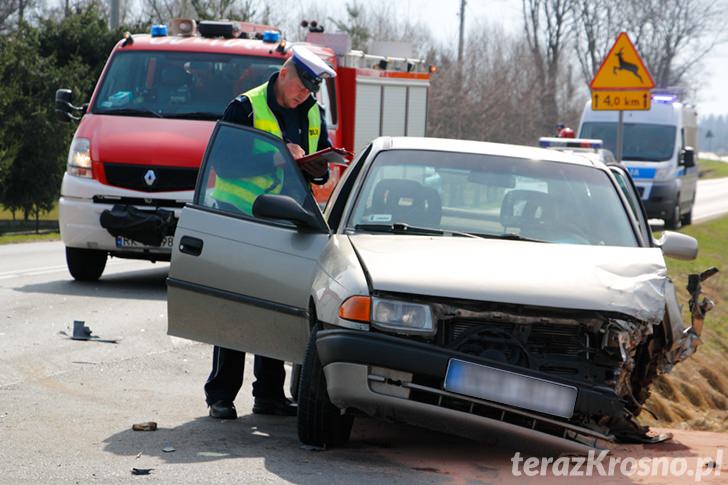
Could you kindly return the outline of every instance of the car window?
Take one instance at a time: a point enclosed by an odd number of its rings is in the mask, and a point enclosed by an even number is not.
[[[573,164],[487,155],[408,150],[390,150],[378,154],[367,174],[347,223],[348,230],[356,230],[356,226],[403,223],[407,225],[490,236],[509,234],[558,243],[622,246],[639,246],[630,218],[609,175],[599,168]]]
[[[92,109],[93,113],[111,113],[125,110],[148,111],[160,116],[181,117],[209,113],[208,119],[220,118],[230,100],[242,93],[264,82],[281,67],[283,60],[278,58],[205,53],[156,51],[119,52],[115,55],[103,80]]]
[[[620,189],[625,196],[634,215],[635,219],[640,227],[640,232],[645,242],[648,244],[651,239],[651,230],[647,221],[638,195],[629,179],[625,171],[620,168],[612,166],[610,169],[614,175]]]
[[[624,123],[623,152],[622,156],[623,160],[644,161],[663,161],[668,160],[673,156],[676,134],[676,126],[642,123]],[[611,122],[586,122],[581,127],[580,138],[602,139],[605,147],[616,154],[617,123]]]
[[[288,195],[309,211],[319,211],[301,173],[281,140],[267,133],[251,128],[219,122],[211,138],[201,169],[194,201],[197,205],[241,217],[257,219],[253,214],[252,208],[256,198],[261,194]],[[276,220],[276,224],[293,225]]]

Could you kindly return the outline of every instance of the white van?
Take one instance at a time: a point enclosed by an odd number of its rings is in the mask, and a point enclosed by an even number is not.
[[[628,169],[639,191],[649,217],[663,219],[667,229],[675,229],[691,223],[693,206],[695,201],[698,173],[696,156],[697,150],[697,113],[693,107],[678,101],[675,95],[653,93],[651,107],[649,111],[625,111],[622,162]],[[616,139],[618,116],[617,111],[592,111],[590,100],[584,108],[579,130],[579,138],[602,139],[605,147],[616,153]]]

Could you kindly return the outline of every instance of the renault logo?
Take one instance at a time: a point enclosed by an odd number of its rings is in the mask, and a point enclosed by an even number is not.
[[[155,171],[151,169],[146,172],[144,176],[144,180],[147,185],[151,187],[155,182],[157,177],[156,176]]]

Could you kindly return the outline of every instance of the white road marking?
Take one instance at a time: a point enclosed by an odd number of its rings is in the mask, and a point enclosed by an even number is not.
[[[0,272],[0,280],[10,279],[23,276],[35,276],[67,271],[67,266],[65,265],[60,265],[48,266]],[[147,263],[143,260],[120,260],[111,260],[107,262],[107,268],[117,266],[130,265],[136,263]]]

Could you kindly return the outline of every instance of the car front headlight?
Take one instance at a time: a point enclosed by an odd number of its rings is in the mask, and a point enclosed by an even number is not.
[[[431,309],[429,305],[406,302],[372,297],[371,323],[375,327],[386,330],[394,331],[399,333],[432,335],[436,331],[432,316]]]
[[[90,155],[90,141],[85,138],[74,138],[70,148],[67,163],[67,174],[75,176],[88,178],[92,178],[92,163]]]

